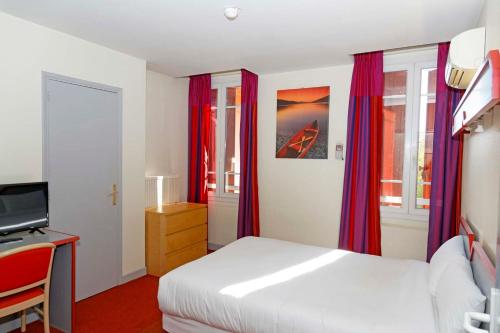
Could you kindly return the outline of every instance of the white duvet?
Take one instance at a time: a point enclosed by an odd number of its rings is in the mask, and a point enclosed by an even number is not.
[[[160,279],[158,298],[162,313],[196,321],[220,329],[235,332],[275,332],[396,333],[436,333],[431,297],[427,285],[428,265],[424,262],[384,258],[263,238],[245,237],[207,256],[171,271]]]

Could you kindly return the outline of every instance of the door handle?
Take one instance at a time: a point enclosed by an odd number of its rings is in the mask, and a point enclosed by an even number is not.
[[[112,200],[112,205],[115,206],[116,206],[117,202],[117,195],[118,193],[117,186],[118,185],[114,184],[112,186],[112,192],[107,196],[111,196]]]

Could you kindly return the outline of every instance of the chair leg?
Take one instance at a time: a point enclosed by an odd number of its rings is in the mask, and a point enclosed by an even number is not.
[[[45,300],[43,304],[43,317],[44,329],[44,333],[50,333],[50,329],[49,310],[49,304],[47,300]]]
[[[26,330],[26,310],[22,310],[21,315],[21,332],[25,332]]]

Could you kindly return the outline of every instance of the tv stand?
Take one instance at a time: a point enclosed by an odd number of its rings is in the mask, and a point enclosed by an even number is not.
[[[36,232],[40,232],[38,233],[45,235],[45,232],[43,231],[39,228],[33,228],[29,230],[29,233],[32,234]]]

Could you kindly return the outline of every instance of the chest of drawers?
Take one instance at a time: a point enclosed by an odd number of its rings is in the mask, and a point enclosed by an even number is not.
[[[170,271],[186,263],[199,258],[207,254],[207,205],[203,204],[185,203],[177,203],[146,209],[146,263],[148,275],[161,276]]]

